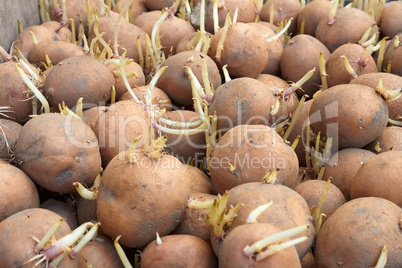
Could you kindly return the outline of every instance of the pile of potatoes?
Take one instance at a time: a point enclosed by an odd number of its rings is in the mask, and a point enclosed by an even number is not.
[[[22,30],[11,48],[0,49],[5,62],[0,64],[0,267],[144,267],[402,267],[402,44],[402,1],[362,0],[358,1],[296,0],[104,0],[39,0],[39,10],[43,23]]]

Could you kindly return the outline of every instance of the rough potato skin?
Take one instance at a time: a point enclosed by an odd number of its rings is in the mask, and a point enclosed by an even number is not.
[[[38,208],[31,208],[19,212],[11,216],[0,222],[0,253],[1,267],[13,268],[28,267],[33,267],[36,261],[35,261],[23,266],[23,263],[36,255],[34,249],[37,243],[32,237],[42,239],[52,226],[62,218],[55,213],[46,209]],[[66,222],[62,222],[59,228],[56,229],[55,236],[57,240],[71,232],[71,230]],[[77,258],[73,259],[67,257],[56,267],[65,268],[78,268],[77,262]]]
[[[386,245],[388,249],[388,253],[386,267],[402,267],[402,250],[401,246],[402,236],[401,226],[402,212],[402,208],[387,200],[376,197],[366,197],[352,200],[346,203],[335,211],[327,220],[321,229],[316,240],[315,253],[316,268],[329,267],[373,267],[375,266],[383,246]]]
[[[45,113],[33,118],[24,125],[17,142],[15,150],[16,160],[22,170],[26,172],[28,176],[42,187],[48,190],[59,193],[71,193],[75,192],[74,182],[80,182],[85,185],[91,185],[100,171],[101,163],[98,141],[93,131],[82,121],[72,116],[49,113]]]
[[[143,248],[154,239],[157,231],[162,237],[173,231],[182,219],[186,203],[190,195],[189,185],[181,177],[185,171],[180,161],[172,156],[165,155],[159,160],[151,159],[141,153],[136,155],[136,162],[131,162],[125,159],[126,152],[124,151],[113,159],[105,169],[99,191],[97,202],[97,217],[101,224],[102,231],[110,237],[121,235],[120,244],[132,248]]]
[[[360,85],[344,84],[332,87],[319,94],[314,100],[310,109],[310,118],[311,126],[315,134],[321,131],[321,136],[329,137],[333,137],[332,147],[336,150],[340,150],[346,148],[362,148],[380,135],[388,123],[388,109],[383,99],[371,87]]]

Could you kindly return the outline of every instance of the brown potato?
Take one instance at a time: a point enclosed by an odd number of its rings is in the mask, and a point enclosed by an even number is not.
[[[292,188],[298,184],[298,180],[297,176],[299,167],[297,157],[293,149],[285,143],[283,139],[277,134],[275,130],[267,126],[261,125],[240,125],[233,128],[224,134],[212,151],[210,163],[210,172],[212,181],[218,193],[222,194],[227,190],[244,183],[261,181],[267,172],[277,170],[278,172],[274,183],[278,184],[282,184]]]
[[[267,64],[269,59],[268,51],[265,38],[255,29],[246,23],[236,22],[228,29],[223,45],[224,49],[222,50],[220,58],[217,58],[218,45],[222,35],[224,28],[222,28],[212,37],[209,52],[208,50],[208,55],[215,60],[215,61],[220,69],[225,65],[227,65],[227,70],[231,77],[248,77],[255,78],[263,71]]]
[[[145,0],[134,0],[132,5],[131,5],[129,9],[131,12],[132,17],[133,19],[138,17],[140,15],[148,11],[148,8],[146,7]],[[124,7],[128,0],[118,0],[113,8],[113,11],[119,13]]]
[[[297,32],[300,33],[301,29],[302,22],[304,21],[304,34],[307,34],[313,36],[315,35],[316,29],[321,20],[327,19],[331,8],[331,2],[326,0],[322,1],[311,1],[307,3],[305,7],[302,8],[298,15],[297,20]]]
[[[354,199],[362,197],[380,197],[390,201],[401,207],[402,207],[402,195],[400,194],[402,190],[401,178],[402,170],[402,151],[388,151],[374,156],[364,163],[360,168],[353,179],[351,187],[351,198]]]
[[[52,62],[52,65],[56,65],[60,62],[70,57],[76,56],[85,55],[83,48],[75,44],[62,41],[42,41],[32,47],[28,54],[28,61],[33,64],[37,66],[41,67],[46,61],[45,55],[47,54],[49,58]]]
[[[166,92],[173,103],[180,107],[185,106],[191,111],[193,107],[192,92],[191,82],[187,70],[183,67],[188,66],[192,71],[200,83],[204,87],[202,76],[202,65],[201,58],[203,57],[206,62],[209,79],[212,84],[214,89],[218,88],[222,83],[220,74],[217,66],[213,60],[207,55],[203,53],[195,51],[184,51],[176,54],[168,58],[162,65],[168,67],[157,81],[156,86]]]
[[[173,107],[172,108],[172,103],[168,95],[161,89],[157,87],[153,87],[152,92],[152,104],[160,110],[166,109],[167,112],[171,111]],[[137,98],[144,103],[146,103],[145,95],[146,97],[148,89],[148,86],[145,85],[143,86],[137,87],[132,89]],[[127,91],[127,92],[123,94],[119,100],[119,101],[128,100],[133,100],[131,93]]]
[[[75,229],[79,226],[76,213],[76,210],[73,205],[67,203],[59,200],[53,199],[51,198],[40,204],[40,208],[47,209],[54,212],[64,219],[69,226],[71,230]]]
[[[316,134],[321,131],[321,136],[333,138],[332,148],[336,150],[353,147],[356,148],[361,148],[371,142],[381,134],[388,122],[388,109],[383,99],[371,87],[360,85],[342,84],[328,89],[319,94],[314,100],[310,109],[310,119],[312,128]],[[359,104],[365,104],[363,110]]]
[[[284,80],[289,81],[297,82],[309,71],[315,68],[315,71],[312,77],[302,85],[303,91],[299,90],[297,92],[299,96],[306,94],[311,97],[313,96],[315,92],[319,90],[321,85],[321,81],[319,69],[319,57],[321,52],[327,61],[331,54],[327,48],[317,39],[306,34],[299,34],[289,40],[285,47],[284,47],[280,63],[281,73]]]
[[[39,197],[37,189],[35,185],[31,179],[21,170],[14,166],[4,161],[0,160],[0,184],[2,185],[0,193],[0,222],[12,215],[20,211],[31,208],[39,208]]]
[[[340,57],[344,56],[347,58],[351,66],[358,77],[361,75],[369,73],[376,73],[377,71],[376,63],[371,55],[364,59],[363,60],[366,49],[361,46],[357,44],[344,44],[337,48],[327,59],[326,68],[328,87],[331,87],[342,84],[347,84],[353,80],[352,75],[348,72],[346,68],[343,59]]]
[[[175,229],[184,215],[186,203],[190,195],[189,184],[182,178],[185,168],[177,158],[169,155],[164,155],[159,159],[152,159],[141,152],[134,152],[135,161],[131,162],[125,158],[129,152],[123,151],[112,159],[105,169],[99,189],[97,204],[97,217],[101,224],[101,230],[110,237],[121,235],[120,244],[132,248],[143,248],[155,239],[156,231],[163,237]]]
[[[0,114],[0,118],[6,118],[11,119],[23,125],[27,120],[28,122],[29,117],[33,112],[33,108],[32,103],[29,99],[32,95],[29,88],[25,83],[18,73],[16,69],[17,63],[11,61],[0,64],[0,106],[10,107],[8,112],[3,113],[7,116],[5,116]],[[35,81],[24,67],[20,66],[27,75],[32,78],[34,84],[38,85],[42,84],[42,80]],[[31,69],[39,76],[39,73],[37,69],[30,64]]]
[[[99,141],[102,160],[102,166],[106,167],[110,160],[119,153],[129,148],[130,144],[133,140],[141,135],[141,137],[136,146],[141,147],[147,142],[147,133],[151,126],[151,120],[149,117],[147,112],[138,104],[132,101],[126,101],[119,101],[109,107],[105,113],[100,113],[99,117],[94,126],[94,131],[97,136]],[[155,137],[152,134],[151,138]]]
[[[385,128],[381,135],[372,142],[364,147],[366,149],[371,151],[376,154],[385,152],[390,151],[402,151],[402,128],[397,126],[390,126]],[[377,146],[378,143],[378,148]]]
[[[275,103],[275,98],[272,91],[269,86],[260,81],[250,78],[245,77],[241,78],[237,78],[223,84],[219,87],[215,89],[214,100],[208,111],[211,116],[215,111],[218,117],[217,129],[224,134],[232,128],[242,124],[250,124],[255,125],[259,124],[268,126],[271,119],[270,109]]]
[[[0,160],[8,161],[12,161],[14,157],[13,149],[14,149],[15,144],[22,129],[22,125],[14,121],[7,119],[0,119]]]
[[[219,259],[219,268],[246,267],[301,267],[299,256],[294,246],[286,248],[262,260],[258,261],[251,257],[247,257],[243,253],[244,248],[251,245],[256,242],[275,234],[276,234],[284,230],[269,223],[254,223],[250,224],[243,224],[233,229],[224,239],[218,255]],[[281,240],[271,244],[272,245],[277,245],[290,240],[288,239],[281,239]]]
[[[270,8],[273,3],[274,12],[273,25],[277,25],[281,23],[281,21],[288,20],[291,18],[293,18],[291,25],[288,30],[288,33],[295,33],[297,24],[297,18],[299,13],[302,9],[301,3],[297,0],[286,1],[276,0],[267,0],[264,4],[261,10],[260,15],[261,20],[268,22],[270,21]]]
[[[155,240],[148,244],[142,253],[141,260],[141,268],[154,268],[177,267],[186,267],[209,268],[218,268],[216,257],[213,252],[210,244],[198,237],[190,235],[177,235],[173,234],[160,237],[163,244],[157,244]]]
[[[35,247],[38,243],[32,237],[42,239],[52,226],[60,220],[60,216],[53,212],[46,209],[38,208],[30,208],[14,214],[0,222],[0,251],[1,267],[23,267],[23,264],[38,254],[34,252]],[[62,222],[59,228],[56,229],[54,234],[57,240],[71,232],[71,230],[66,222]],[[77,259],[65,257],[57,267],[64,268],[77,268]],[[34,265],[37,260],[26,265],[29,267]]]
[[[110,99],[112,86],[114,86],[115,82],[113,75],[103,63],[90,56],[74,56],[61,61],[58,65],[53,67],[47,76],[44,87],[44,94],[51,106],[56,107],[63,102],[71,109],[76,106],[77,101],[79,98],[83,98],[83,102],[86,107],[104,105],[104,103]]]
[[[388,65],[389,63],[391,67],[390,69],[390,73],[402,76],[402,46],[400,45],[400,41],[399,41],[398,45],[395,45],[396,41],[396,37],[394,37],[389,44],[385,52],[384,57],[382,69],[387,71]],[[402,33],[397,35],[399,39],[400,40],[402,40]]]
[[[402,24],[399,19],[402,15],[402,3],[401,3],[397,1],[391,1],[393,2],[388,2],[384,4],[384,7],[381,13],[381,16],[379,24],[380,25],[380,29],[382,36],[386,36],[392,39],[398,34],[402,32]]]
[[[337,48],[342,45],[349,43],[357,43],[362,37],[365,32],[370,26],[374,25],[370,34],[370,36],[379,31],[375,21],[370,15],[362,10],[355,8],[341,8],[343,9],[338,9],[335,18],[335,23],[331,24],[328,24],[328,17],[321,20],[317,26],[315,34],[315,38],[319,40],[332,52]]]
[[[306,201],[310,209],[317,209],[317,205],[319,204],[319,200],[324,190],[324,188],[327,182],[320,180],[307,180],[309,181],[302,182],[293,189],[302,196]],[[324,224],[327,219],[335,210],[346,202],[345,198],[343,194],[334,184],[330,184],[329,190],[327,191],[326,196],[325,202],[322,208],[322,213],[326,214],[322,219],[322,224]]]
[[[388,250],[386,266],[391,267],[397,267],[401,265],[402,261],[401,247],[402,235],[401,228],[402,208],[387,200],[375,197],[368,197],[366,198],[360,198],[349,201],[335,211],[322,227],[318,235],[314,252],[316,264],[316,268],[327,267],[371,267],[375,266],[379,257],[382,247],[386,245]]]
[[[195,161],[195,163],[199,163],[205,157],[206,149],[205,132],[201,132],[197,134],[191,135],[187,135],[183,134],[179,135],[171,134],[162,132],[162,134],[167,136],[167,138],[165,150],[170,154],[178,158],[181,162],[185,163],[189,163],[193,158]],[[174,110],[176,111],[167,112],[164,117],[165,118],[174,122],[194,122],[200,120],[200,116],[197,112],[185,110]],[[168,128],[174,128],[167,125]]]
[[[357,148],[347,148],[341,150],[334,154],[328,162],[325,168],[325,171],[323,176],[323,180],[331,179],[331,183],[335,185],[339,189],[340,189],[344,196],[347,202],[351,199],[350,192],[353,181],[355,176],[362,164],[363,164],[371,158],[376,155],[368,150]]]
[[[274,203],[257,218],[258,223],[269,223],[282,230],[286,230],[297,226],[306,225],[310,225],[309,229],[297,236],[291,238],[306,236],[309,238],[302,243],[295,245],[300,259],[309,252],[312,246],[314,238],[314,228],[312,223],[312,219],[308,205],[301,195],[288,187],[278,184],[269,184],[261,182],[252,182],[243,184],[233,188],[229,191],[227,207],[234,206],[242,202],[243,206],[236,214],[237,215],[229,229],[227,229],[227,233],[229,233],[238,226],[246,223],[246,219],[252,210],[271,201]]]
[[[21,169],[26,172],[31,179],[44,188],[59,193],[71,193],[75,192],[74,182],[80,182],[86,185],[91,185],[100,171],[101,162],[98,141],[93,131],[82,121],[72,116],[52,113],[44,113],[30,120],[24,125],[16,144],[15,150],[16,160]]]
[[[183,218],[179,224],[176,228],[172,233],[175,234],[182,234],[193,235],[198,237],[208,242],[210,242],[211,237],[210,232],[210,226],[207,225],[207,218],[209,214],[210,209],[193,209],[186,207]],[[204,193],[197,193],[193,192],[189,200],[196,200],[201,202],[206,201],[213,201],[219,197],[216,195]]]
[[[93,267],[107,267],[122,268],[124,267],[122,262],[118,255],[116,250],[111,239],[107,236],[101,235],[90,241],[85,246],[80,252],[80,255],[75,258],[78,259],[78,268],[87,268],[89,263]]]

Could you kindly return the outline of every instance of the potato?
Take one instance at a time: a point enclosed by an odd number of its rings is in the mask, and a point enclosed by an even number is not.
[[[402,24],[399,19],[402,15],[402,3],[401,3],[397,1],[392,1],[394,2],[389,2],[384,4],[384,7],[381,13],[381,16],[379,24],[380,24],[380,29],[382,36],[387,36],[391,39],[393,39],[395,35],[396,35],[402,32]]]
[[[121,235],[120,244],[132,248],[143,248],[155,239],[156,231],[161,236],[165,236],[175,229],[184,215],[186,203],[190,195],[190,187],[186,180],[182,178],[185,168],[177,158],[166,154],[157,159],[151,159],[142,152],[135,152],[131,154],[135,159],[130,162],[126,157],[129,152],[123,151],[112,159],[105,169],[99,189],[97,204],[97,217],[101,224],[101,230],[110,237]]]
[[[179,42],[181,38],[182,38],[190,33],[195,32],[194,27],[187,21],[183,19],[179,18],[175,16],[170,16],[160,24],[159,29],[159,34],[162,38],[160,40],[162,47],[162,49],[166,57],[176,54],[176,49]],[[152,36],[152,33],[155,23],[151,21],[142,26],[141,29],[146,32],[150,36]]]
[[[223,45],[224,49],[222,50],[219,58],[217,58],[218,47],[224,28],[222,28],[212,37],[209,52],[208,50],[208,55],[215,60],[215,61],[220,69],[225,65],[227,65],[227,70],[231,77],[246,77],[255,78],[263,71],[267,64],[269,57],[265,39],[258,31],[248,24],[240,22],[235,22],[228,30]]]
[[[390,126],[385,128],[381,135],[372,142],[364,147],[364,148],[373,152],[374,153],[381,153],[389,151],[402,151],[402,128],[400,127],[394,126]]]
[[[75,44],[62,41],[42,41],[32,47],[28,54],[28,61],[33,64],[37,66],[41,67],[46,61],[45,55],[47,54],[49,58],[52,62],[52,65],[56,65],[60,62],[70,57],[77,56],[85,55],[83,48]]]
[[[0,160],[8,161],[12,161],[14,157],[13,149],[20,133],[22,129],[22,125],[18,123],[8,119],[0,119]]]
[[[41,26],[49,30],[55,34],[55,36],[53,40],[57,41],[61,41],[70,42],[72,39],[72,33],[71,31],[68,27],[68,25],[60,25],[62,24],[56,21],[51,20],[49,21],[44,22],[39,26]]]
[[[261,181],[268,171],[272,172],[277,169],[277,175],[273,183],[286,185],[291,188],[298,184],[297,176],[299,167],[297,157],[293,149],[284,142],[274,129],[263,125],[240,125],[233,128],[223,135],[213,150],[211,155],[210,166],[210,171],[212,182],[218,193],[222,194],[227,190],[244,183]]]
[[[162,15],[162,11],[160,10],[153,10],[151,11],[145,12],[136,17],[133,18],[133,22],[132,23],[138,27],[141,28],[147,23],[151,22],[151,20],[154,24]]]
[[[44,188],[59,193],[71,193],[75,192],[74,182],[80,182],[86,185],[91,185],[98,174],[101,166],[101,162],[98,141],[93,131],[82,121],[72,116],[48,113],[37,116],[30,120],[24,125],[16,144],[15,151],[16,160],[21,169],[26,172],[31,179]]]
[[[297,236],[291,238],[295,238],[307,235],[308,239],[301,243],[296,245],[296,249],[300,259],[311,249],[314,238],[314,228],[312,223],[312,219],[308,205],[301,195],[288,187],[278,184],[268,184],[261,182],[253,182],[240,185],[231,189],[228,194],[228,198],[227,207],[234,206],[242,202],[243,206],[236,214],[237,215],[232,224],[226,231],[229,233],[240,225],[245,224],[246,219],[252,210],[271,201],[274,203],[257,218],[258,223],[269,223],[282,230],[285,230],[302,225],[309,225],[309,229]]]
[[[170,154],[178,158],[181,162],[185,163],[189,163],[193,158],[195,161],[195,163],[200,163],[205,158],[206,149],[205,132],[201,132],[197,134],[191,135],[187,135],[183,134],[179,135],[165,133],[161,132],[168,137],[167,138],[165,150]],[[200,116],[197,112],[185,110],[174,110],[176,111],[167,112],[164,117],[174,122],[194,122],[200,120]],[[174,128],[167,125],[168,128]]]
[[[232,20],[236,11],[236,8],[238,8],[237,22],[241,22],[245,23],[254,22],[256,14],[255,5],[253,1],[247,0],[226,0],[218,4],[218,24],[221,29],[224,26],[227,15],[229,13]],[[210,33],[214,33],[213,7],[214,1],[210,0],[205,0],[205,30]],[[190,19],[192,24],[195,28],[200,29],[200,14],[201,6],[198,0],[198,4],[194,3],[194,8],[192,11]]]
[[[88,267],[88,264],[92,265],[92,267],[109,267],[122,268],[124,267],[120,258],[119,257],[111,239],[107,236],[101,235],[92,240],[80,251],[80,255],[75,258],[78,259],[78,267],[81,268]]]
[[[321,52],[327,61],[331,54],[327,48],[317,39],[306,34],[299,34],[289,40],[285,47],[284,47],[280,63],[281,74],[284,80],[289,81],[297,82],[309,71],[315,68],[315,71],[312,77],[302,85],[303,93],[300,89],[297,92],[299,96],[306,94],[312,97],[314,93],[320,89],[321,81],[319,69],[319,57]]]
[[[286,248],[260,261],[255,260],[252,256],[248,257],[244,255],[243,251],[245,247],[250,246],[254,243],[282,231],[281,229],[269,223],[254,223],[250,224],[246,224],[238,226],[231,231],[223,241],[218,257],[219,257],[219,268],[246,267],[301,267],[299,256],[294,246]],[[273,245],[277,245],[290,240],[288,239],[283,239],[271,244]]]
[[[131,88],[139,87],[144,86],[146,85],[146,81],[144,72],[140,65],[137,63],[133,61],[124,67],[126,74],[130,74],[134,73],[134,76],[130,77],[127,77],[128,84],[129,84]],[[125,84],[123,78],[119,73],[121,74],[120,67],[120,66],[113,64],[108,64],[106,61],[106,65],[110,71],[114,74],[115,80],[116,100],[120,100],[123,95],[128,92],[127,86]]]
[[[4,161],[0,160],[0,184],[2,185],[0,193],[0,222],[12,215],[20,211],[31,208],[35,208],[39,207],[39,197],[37,189],[35,185],[31,179],[21,170],[14,166]]]
[[[351,198],[354,199],[361,197],[380,197],[390,201],[401,207],[402,207],[402,195],[400,194],[402,190],[401,178],[400,176],[402,168],[402,151],[388,151],[374,156],[364,163],[360,168],[353,179],[351,187]]]
[[[172,110],[172,103],[168,95],[161,89],[157,87],[153,87],[152,92],[152,104],[160,110],[166,109],[167,112]],[[145,86],[136,87],[132,89],[132,90],[138,99],[144,103],[146,103],[146,101],[145,97],[147,94],[148,90],[148,86],[144,85]],[[127,91],[127,92],[123,94],[119,100],[119,101],[126,100],[133,100],[131,93]]]
[[[76,210],[73,205],[69,204],[66,202],[61,201],[54,199],[51,198],[40,204],[40,208],[47,209],[54,212],[64,219],[69,226],[71,230],[75,229],[79,226],[76,213]]]
[[[130,144],[133,140],[141,135],[141,137],[136,146],[141,147],[147,142],[147,133],[151,126],[151,120],[149,117],[147,112],[138,104],[132,101],[126,101],[119,101],[109,107],[105,113],[101,113],[94,126],[94,131],[99,141],[102,160],[102,166],[105,168],[112,158],[119,153],[128,149]],[[155,136],[152,134],[151,139]]]
[[[261,73],[264,74],[280,75],[280,62],[283,51],[283,48],[282,41],[279,39],[278,39],[268,42],[267,41],[268,56],[269,54],[268,61],[268,62],[266,66]],[[261,23],[247,23],[259,31],[265,38],[269,38],[274,37],[275,33],[269,26],[269,24],[260,22]]]
[[[341,150],[334,154],[328,162],[325,167],[325,171],[323,176],[323,180],[331,179],[331,183],[335,185],[343,194],[347,202],[351,199],[350,194],[351,187],[355,176],[362,164],[363,164],[376,154],[367,150],[358,148],[346,148]]]
[[[388,109],[384,101],[372,88],[362,85],[357,85],[344,84],[332,87],[319,94],[314,100],[310,109],[310,120],[312,128],[316,134],[321,131],[321,136],[333,138],[332,147],[336,150],[353,147],[354,148],[361,148],[371,142],[380,135],[386,126],[388,121]],[[359,104],[364,105],[364,110]]]
[[[33,108],[32,103],[29,99],[32,95],[29,88],[22,79],[18,73],[16,69],[17,63],[12,61],[0,64],[0,106],[6,106],[10,112],[3,113],[7,116],[0,115],[1,118],[8,118],[13,120],[23,125],[27,120],[28,122],[29,117],[33,112]],[[30,66],[34,73],[39,76],[38,70],[31,65]],[[25,73],[34,80],[25,68],[21,68]],[[43,82],[39,80],[33,83],[38,85]]]
[[[310,1],[302,8],[297,17],[297,32],[301,33],[301,25],[304,20],[304,32],[302,33],[309,35],[314,36],[316,31],[317,26],[322,19],[327,19],[331,8],[331,2],[326,0],[322,1]]]
[[[131,13],[132,17],[132,18],[136,18],[140,15],[148,11],[148,8],[146,7],[145,0],[135,0],[129,9]],[[127,2],[129,1],[127,0],[119,0],[113,8],[113,11],[119,13],[120,13],[120,10],[122,10]]]
[[[83,103],[87,106],[85,107],[104,105],[104,103],[110,99],[112,86],[114,86],[115,82],[113,75],[103,63],[92,57],[88,56],[74,56],[64,60],[58,65],[53,67],[47,76],[44,87],[44,95],[52,106],[56,107],[64,101],[69,108],[75,107],[78,99],[83,97]]]
[[[328,87],[332,87],[341,84],[346,84],[350,82],[353,78],[346,68],[343,59],[340,57],[345,56],[348,60],[355,73],[357,76],[369,73],[376,73],[377,71],[376,63],[372,56],[365,56],[366,49],[361,46],[357,44],[344,44],[339,47],[333,51],[331,55],[327,59],[326,65],[327,79]]]
[[[175,234],[183,234],[196,236],[210,243],[211,238],[210,231],[210,227],[206,224],[209,213],[209,209],[192,209],[187,206],[185,210],[183,218],[175,229],[172,233]],[[199,192],[199,193],[193,192],[189,200],[196,200],[201,202],[206,201],[213,201],[219,197],[216,195],[204,193]]]
[[[317,209],[317,205],[319,204],[319,200],[324,190],[324,188],[327,182],[320,180],[310,180],[302,182],[293,189],[302,196],[306,201],[310,209]],[[324,224],[327,219],[335,210],[346,202],[345,198],[343,194],[334,184],[330,184],[329,190],[327,191],[326,196],[325,202],[322,208],[322,213],[326,214],[322,219],[322,224]]]
[[[108,110],[108,107],[106,106],[97,106],[93,107],[84,111],[83,112],[83,116],[82,120],[95,132],[95,126],[97,123],[100,115],[104,113]]]
[[[400,90],[402,82],[402,77],[395,74],[390,73],[378,72],[374,72],[372,73],[362,74],[355,78],[350,81],[350,84],[360,84],[372,87],[374,89],[376,89],[380,80],[382,79],[383,87],[384,89],[388,89],[391,91],[395,91]],[[398,116],[402,116],[402,98],[398,98],[394,99],[384,99],[387,105],[389,110],[389,119],[398,119]]]
[[[387,246],[388,251],[386,267],[399,267],[402,263],[401,245],[402,237],[401,226],[402,212],[402,208],[387,200],[376,197],[367,197],[365,198],[357,198],[346,203],[336,210],[327,220],[320,231],[317,238],[314,254],[317,268],[326,267],[375,267],[381,250],[383,246]]]
[[[297,22],[297,18],[299,13],[302,9],[301,3],[297,0],[286,1],[276,0],[270,0],[265,2],[261,10],[260,15],[261,20],[268,22],[270,21],[270,10],[272,3],[274,11],[273,25],[277,25],[281,23],[281,21],[288,20],[291,18],[293,18],[292,22],[288,30],[288,33],[295,33]]]
[[[0,251],[1,267],[23,267],[23,264],[38,254],[33,251],[38,243],[32,238],[35,237],[41,240],[52,226],[60,220],[60,216],[53,212],[42,208],[30,208],[14,214],[0,222]],[[55,234],[57,240],[71,232],[69,227],[66,222],[62,222],[59,228],[56,229]],[[77,259],[65,257],[57,267],[64,268],[77,268]],[[32,267],[37,260],[28,264],[28,267]]]
[[[362,37],[365,32],[370,26],[374,25],[370,34],[370,36],[379,31],[375,21],[370,15],[362,10],[355,8],[341,8],[343,9],[338,9],[335,18],[335,23],[331,24],[328,24],[328,17],[321,20],[317,26],[315,34],[315,38],[319,40],[332,52],[337,48],[342,45],[349,43],[357,43]]]
[[[204,88],[204,83],[202,77],[202,57],[204,58],[207,66],[207,71],[210,83],[212,83],[214,89],[218,88],[222,82],[218,68],[214,61],[207,55],[203,53],[195,51],[184,51],[176,54],[168,58],[162,65],[168,67],[163,73],[157,81],[156,86],[163,90],[167,94],[174,104],[180,107],[183,106],[190,110],[193,108],[192,91],[191,83],[188,72],[184,67],[187,66],[191,69],[197,79]]]
[[[186,267],[209,268],[218,268],[216,257],[213,252],[210,244],[198,237],[190,235],[169,235],[161,237],[162,244],[157,244],[155,240],[149,243],[142,253],[141,264],[141,268],[153,268],[176,267]]]
[[[35,35],[36,39],[38,42],[43,41],[52,41],[56,35],[54,32],[46,28],[39,25],[33,25],[23,30],[18,36],[13,45],[11,54],[19,57],[19,55],[16,49],[17,48],[18,48],[24,57],[27,58],[30,50],[35,44],[32,38],[31,32]]]
[[[224,134],[232,128],[242,124],[250,124],[255,125],[259,124],[264,125],[268,125],[271,120],[270,109],[275,103],[275,99],[270,87],[255,79],[244,77],[242,78],[237,78],[223,84],[215,90],[213,103],[209,108],[209,114],[213,115],[215,111],[218,117],[217,129]]]
[[[382,69],[387,71],[389,63],[391,67],[390,69],[390,73],[402,76],[402,63],[401,65],[402,59],[402,46],[400,45],[400,41],[397,44],[396,38],[398,35],[398,40],[402,40],[402,33],[401,33],[394,37],[389,44],[385,52],[384,57]]]

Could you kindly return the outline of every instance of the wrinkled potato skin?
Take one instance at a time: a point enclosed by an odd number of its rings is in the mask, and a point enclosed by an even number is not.
[[[71,193],[75,192],[74,182],[80,182],[85,185],[91,185],[98,174],[101,166],[101,161],[98,142],[94,132],[83,122],[75,117],[58,114],[46,113],[38,116],[32,119],[25,124],[18,139],[15,150],[16,160],[20,167],[24,171],[37,183],[44,188],[51,191],[59,193]]]
[[[2,185],[0,189],[0,222],[6,218],[16,213],[25,209],[34,208],[39,207],[39,197],[37,189],[35,185],[31,179],[21,170],[14,166],[4,161],[0,160],[0,185]]]
[[[375,267],[382,248],[386,244],[388,251],[387,262],[386,267],[402,267],[402,251],[401,246],[402,236],[400,219],[402,219],[402,208],[387,200],[375,197],[366,197],[349,201],[335,211],[322,227],[317,237],[315,249],[315,259],[317,268],[328,267],[339,267],[340,265],[344,267]]]
[[[36,208],[31,208],[17,213],[0,222],[0,257],[2,267],[7,267],[16,268],[23,267],[23,263],[35,256],[34,249],[37,243],[32,237],[42,239],[52,226],[62,218],[59,215],[46,209]],[[60,226],[55,232],[56,239],[59,239],[71,232],[71,231],[66,222],[62,222]],[[64,258],[60,264],[56,267],[65,268],[78,268],[77,262],[77,258],[73,259],[69,258]],[[32,268],[36,261],[35,261],[26,266]]]

